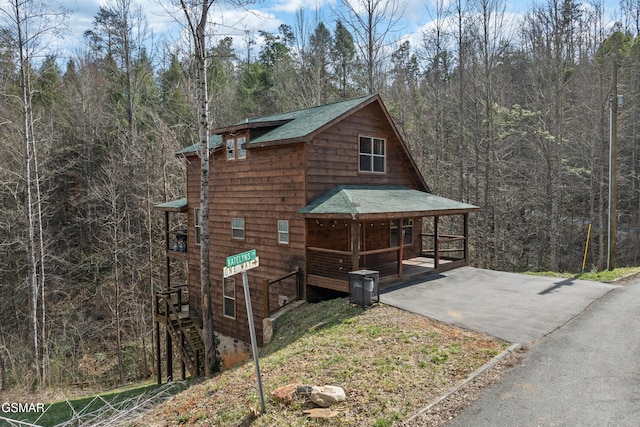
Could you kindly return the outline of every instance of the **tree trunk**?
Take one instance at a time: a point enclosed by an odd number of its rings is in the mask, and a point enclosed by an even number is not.
[[[23,172],[25,223],[27,238],[26,246],[30,308],[30,338],[33,348],[33,357],[36,376],[41,385],[38,322],[38,299],[39,295],[37,271],[35,226],[36,220],[33,210],[33,196],[32,192],[33,180],[32,164],[33,160],[32,141],[31,102],[28,71],[29,67],[29,61],[25,53],[19,7],[16,3],[16,16],[18,20],[18,43],[20,47],[20,85],[21,89],[23,138],[23,160],[24,168]]]
[[[206,27],[209,10],[214,0],[201,0],[201,8],[197,24],[194,24],[185,1],[181,0],[181,5],[188,23],[193,40],[198,72],[198,95],[200,156],[201,160],[200,216],[201,228],[200,263],[200,287],[202,299],[202,316],[205,353],[205,375],[209,376],[217,370],[218,361],[215,343],[213,315],[211,301],[210,258],[209,181],[210,170],[209,161],[210,154],[209,145],[210,134],[209,123],[209,113],[207,79]]]

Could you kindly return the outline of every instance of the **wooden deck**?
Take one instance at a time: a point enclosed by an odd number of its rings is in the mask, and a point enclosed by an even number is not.
[[[440,259],[439,267],[436,271],[434,267],[434,261],[433,257],[422,256],[404,260],[402,266],[402,274],[398,276],[398,267],[397,262],[393,262],[376,265],[367,265],[365,269],[375,270],[380,272],[380,281],[379,286],[382,288],[437,273],[466,265],[464,260],[450,260]],[[308,275],[306,284],[347,293],[349,292],[349,281],[313,275]]]
[[[404,260],[402,266],[402,272],[399,276],[397,262],[390,263],[379,266],[380,276],[380,286],[383,287],[412,280],[422,277],[459,267],[465,265],[464,260],[452,260],[440,259],[439,266],[436,271],[433,257],[422,256]]]

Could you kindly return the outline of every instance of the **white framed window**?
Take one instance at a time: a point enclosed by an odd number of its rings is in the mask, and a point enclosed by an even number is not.
[[[278,220],[278,243],[281,244],[289,244],[289,221],[287,220]]]
[[[385,173],[386,167],[386,141],[383,139],[364,136],[359,136],[359,171],[362,172]]]
[[[223,283],[223,315],[226,317],[236,319],[236,310],[235,303],[236,305],[235,282],[235,278],[224,278]]]
[[[237,137],[228,137],[225,141],[226,148],[227,152],[227,160],[246,159],[246,149],[241,146],[246,142],[246,136],[239,136]]]
[[[232,218],[231,222],[232,236],[233,239],[242,240],[244,240],[245,234],[245,223],[244,218]]]
[[[227,159],[230,160],[235,160],[236,156],[235,143],[235,139],[233,138],[227,138],[226,141]]]
[[[194,223],[195,237],[195,241],[196,245],[200,245],[201,241],[201,221],[200,208],[194,208]]]
[[[241,137],[236,138],[237,156],[238,159],[246,159],[246,149],[241,146],[246,142],[246,137],[243,136]]]
[[[412,245],[413,241],[413,218],[405,218],[401,220],[391,220],[390,225],[390,246],[392,247],[399,246],[401,242],[401,236],[398,231],[402,230],[404,233],[404,245],[407,246]],[[400,224],[403,226],[400,229]]]

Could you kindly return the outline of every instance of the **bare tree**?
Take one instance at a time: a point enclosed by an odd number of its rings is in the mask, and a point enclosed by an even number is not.
[[[33,94],[32,80],[33,72],[33,61],[42,50],[41,44],[46,37],[58,34],[66,15],[64,10],[54,11],[49,2],[36,0],[11,0],[2,2],[0,9],[0,17],[4,27],[10,30],[16,43],[15,49],[18,60],[19,85],[20,89],[18,96],[21,104],[21,122],[13,124],[20,129],[23,149],[23,170],[24,216],[26,235],[26,250],[29,291],[30,332],[35,370],[40,386],[45,382],[44,361],[41,357],[42,341],[45,335],[39,333],[39,324],[44,328],[45,265],[44,260],[45,253],[42,218],[42,197],[40,185],[34,115],[32,102]]]
[[[215,371],[218,361],[215,344],[213,315],[211,297],[210,262],[209,202],[210,149],[209,144],[210,135],[208,94],[207,83],[207,36],[206,29],[209,12],[215,0],[198,0],[192,1],[180,0],[180,5],[183,11],[192,40],[197,71],[198,118],[199,152],[201,163],[200,213],[201,231],[200,260],[200,283],[202,299],[203,330],[205,350],[205,375],[209,376]]]
[[[336,12],[342,22],[350,27],[365,64],[366,79],[365,86],[368,93],[374,93],[383,89],[384,85],[384,67],[386,58],[391,55],[390,45],[395,41],[391,39],[395,31],[398,31],[404,10],[401,2],[397,0],[342,0],[343,9],[339,7]]]

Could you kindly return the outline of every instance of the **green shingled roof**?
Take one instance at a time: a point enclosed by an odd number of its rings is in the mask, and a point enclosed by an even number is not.
[[[252,128],[273,124],[273,129],[247,142],[247,146],[258,144],[263,144],[278,141],[284,141],[303,138],[309,135],[355,108],[378,95],[369,95],[364,97],[349,100],[300,110],[245,120],[227,128],[221,128],[213,131],[221,133],[230,128]],[[210,150],[222,146],[222,138],[220,134],[213,134],[210,140]],[[183,155],[196,153],[200,144],[195,144],[176,152]]]
[[[363,97],[354,99],[310,108],[291,112],[278,114],[249,120],[245,123],[252,123],[286,121],[286,123],[281,125],[261,136],[249,141],[249,145],[254,144],[261,144],[281,140],[286,140],[302,138],[310,134],[374,97],[375,95],[370,95]]]
[[[431,215],[451,214],[464,213],[479,210],[477,206],[467,204],[406,187],[386,186],[350,186],[346,185],[336,187],[297,212],[307,217],[322,216],[350,216],[355,219],[380,214],[401,216],[405,214],[410,215],[416,214]]]
[[[222,145],[222,135],[212,135],[209,140],[209,149],[212,150]],[[190,146],[184,148],[176,152],[176,154],[181,154],[183,155],[195,153],[199,150],[200,144],[201,143],[197,143]]]
[[[166,202],[154,205],[154,209],[165,211],[184,211],[187,207],[187,199],[185,198],[175,200]]]

